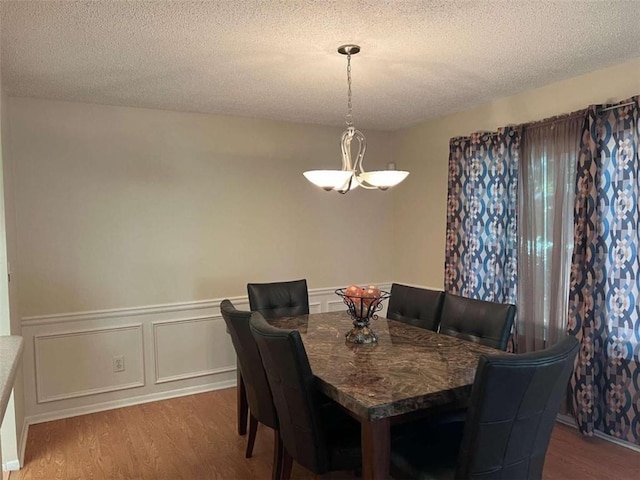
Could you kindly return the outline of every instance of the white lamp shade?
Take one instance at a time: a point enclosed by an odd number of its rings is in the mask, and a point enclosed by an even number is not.
[[[341,190],[345,189],[352,175],[352,171],[338,170],[315,170],[304,172],[303,174],[307,180],[319,187],[327,191],[334,190]]]
[[[375,171],[363,173],[358,176],[358,179],[378,188],[384,190],[399,184],[409,175],[409,172],[397,170],[384,170],[382,171]]]

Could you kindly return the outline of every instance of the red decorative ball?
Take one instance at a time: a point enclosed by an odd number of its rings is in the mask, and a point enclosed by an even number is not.
[[[345,290],[345,296],[350,297],[348,298],[357,297],[362,297],[364,292],[364,289],[356,285],[349,285]]]
[[[368,285],[364,291],[364,296],[363,300],[364,304],[368,307],[369,305],[377,303],[379,301],[381,293],[380,289],[374,285]]]
[[[362,298],[364,295],[365,290],[357,285],[351,285],[345,289],[345,296],[353,302],[355,308],[356,314],[360,315],[362,310],[363,300]],[[364,312],[366,314],[366,308]]]

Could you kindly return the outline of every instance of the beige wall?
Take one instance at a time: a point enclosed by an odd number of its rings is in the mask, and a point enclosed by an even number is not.
[[[467,135],[475,131],[487,130],[494,131],[497,127],[533,121],[581,109],[590,104],[614,102],[640,94],[640,59],[502,99],[468,111],[454,114],[421,124],[413,128],[398,132],[396,154],[397,162],[412,173],[405,183],[394,191],[394,235],[393,243],[395,248],[393,280],[439,288],[443,286],[448,160],[448,145],[450,137]]]
[[[244,294],[245,282],[307,277],[311,288],[390,279],[435,287],[442,287],[448,145],[449,137],[540,119],[582,108],[589,104],[616,101],[640,93],[640,59],[523,93],[397,132],[365,132],[369,143],[366,162],[370,169],[392,160],[412,173],[403,185],[385,194],[357,191],[345,196],[318,191],[303,179],[300,172],[313,168],[332,168],[338,165],[340,129],[238,118],[17,98],[9,98],[13,177],[16,194],[20,313],[23,317],[189,301]],[[354,249],[359,260],[345,261]]]
[[[271,281],[306,277],[311,288],[345,285],[352,282],[387,282],[392,270],[392,193],[373,194],[359,190],[344,196],[319,190],[304,179],[301,172],[316,168],[339,168],[340,129],[228,117],[17,98],[9,98],[20,272],[20,310],[23,317],[191,301],[244,294],[247,281]],[[393,157],[393,133],[366,132],[368,142],[367,167],[384,166]]]

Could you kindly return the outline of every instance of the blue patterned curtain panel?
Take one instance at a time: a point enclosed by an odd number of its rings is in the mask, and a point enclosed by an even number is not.
[[[640,155],[638,150],[640,137],[639,97],[633,97],[631,105],[599,113],[595,106],[590,109],[585,120],[577,171],[576,200],[574,216],[575,240],[569,298],[569,332],[577,337],[582,344],[571,383],[574,413],[581,431],[590,435],[596,429],[629,442],[640,444],[640,297],[640,260],[638,256],[640,241],[640,211],[638,203],[640,196]]]
[[[517,196],[519,131],[508,126],[495,133],[476,133],[468,137],[451,138],[450,145],[445,263],[445,291],[470,298],[505,303],[516,304],[517,258]]]

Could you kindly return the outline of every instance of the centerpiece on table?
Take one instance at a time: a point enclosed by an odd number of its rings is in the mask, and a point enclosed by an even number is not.
[[[348,342],[359,344],[369,344],[378,342],[378,335],[370,328],[370,320],[378,318],[377,312],[383,308],[382,301],[390,297],[390,293],[382,290],[372,284],[364,288],[356,285],[352,285],[346,288],[337,289],[335,293],[341,297],[348,308],[348,312],[352,319],[354,327],[345,335]]]

